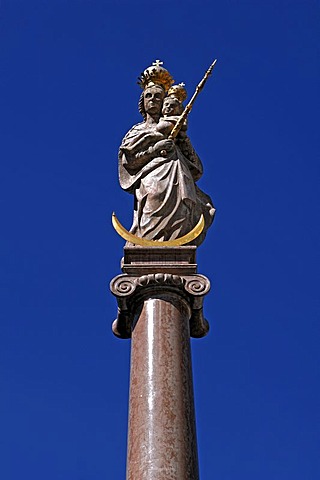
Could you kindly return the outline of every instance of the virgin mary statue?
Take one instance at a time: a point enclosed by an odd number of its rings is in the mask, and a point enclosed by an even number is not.
[[[203,172],[202,164],[186,134],[186,124],[175,140],[168,139],[169,135],[178,117],[164,115],[163,104],[168,98],[172,98],[176,105],[182,107],[182,100],[187,96],[182,86],[171,86],[174,82],[169,72],[157,62],[142,73],[138,83],[143,89],[139,103],[139,110],[143,117],[144,121],[132,127],[123,139],[119,151],[119,178],[121,187],[134,195],[134,211],[133,222],[130,232],[136,236],[150,240],[157,240],[162,241],[173,240],[185,235],[193,229],[203,213],[205,223],[204,232],[190,244],[199,245],[204,239],[207,228],[211,225],[215,211],[211,199],[196,184]]]

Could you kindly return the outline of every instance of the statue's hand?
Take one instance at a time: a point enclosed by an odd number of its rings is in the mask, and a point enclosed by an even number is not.
[[[156,143],[153,148],[155,154],[157,155],[161,154],[160,155],[165,157],[174,150],[174,142],[173,140],[165,139],[167,140],[162,140]]]

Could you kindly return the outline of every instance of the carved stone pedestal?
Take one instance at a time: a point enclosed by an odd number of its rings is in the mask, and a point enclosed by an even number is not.
[[[204,296],[210,290],[210,283],[207,278],[196,273],[195,251],[197,247],[125,247],[122,265],[123,274],[116,277],[111,281],[111,290],[118,300],[118,316],[113,325],[113,333],[120,338],[131,338],[131,365],[127,471],[127,480],[195,480],[199,479],[190,348],[190,336],[203,337],[208,331],[208,324],[203,315],[202,305]]]

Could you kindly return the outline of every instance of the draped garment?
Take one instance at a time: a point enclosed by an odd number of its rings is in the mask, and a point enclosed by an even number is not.
[[[215,211],[210,198],[196,186],[195,182],[202,174],[202,163],[192,147],[189,139],[184,141],[184,150],[187,154],[182,153],[183,148],[176,143],[173,151],[163,156],[151,156],[148,149],[153,146],[160,140],[165,139],[164,135],[157,131],[157,125],[148,125],[144,122],[134,126],[123,139],[119,152],[119,177],[121,188],[135,195],[134,217],[130,232],[140,237],[155,240],[171,240],[182,236],[190,232],[194,227],[203,212],[205,219],[205,231],[211,223]],[[205,235],[198,239],[191,243],[200,244]]]

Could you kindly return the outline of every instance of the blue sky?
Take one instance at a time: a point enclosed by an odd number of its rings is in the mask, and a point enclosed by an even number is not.
[[[174,1],[0,0],[1,161],[1,317],[0,330],[1,392],[0,475],[2,480],[120,480],[125,478],[126,438],[130,342],[114,338],[110,326],[116,314],[116,303],[108,289],[109,280],[119,273],[123,243],[111,227],[111,213],[114,209],[124,226],[131,226],[132,197],[120,189],[117,178],[117,151],[124,133],[141,119],[137,107],[140,91],[135,78],[154,60],[160,57],[177,82],[185,81],[189,96],[213,59],[218,58],[217,66],[189,117],[189,134],[206,170],[198,185],[211,196],[217,209],[216,220],[198,254],[199,271],[212,279],[212,290],[205,300],[205,312],[212,328],[207,338],[192,341],[201,480],[316,480],[320,477],[319,294],[319,29],[320,9],[318,1],[276,0]]]

